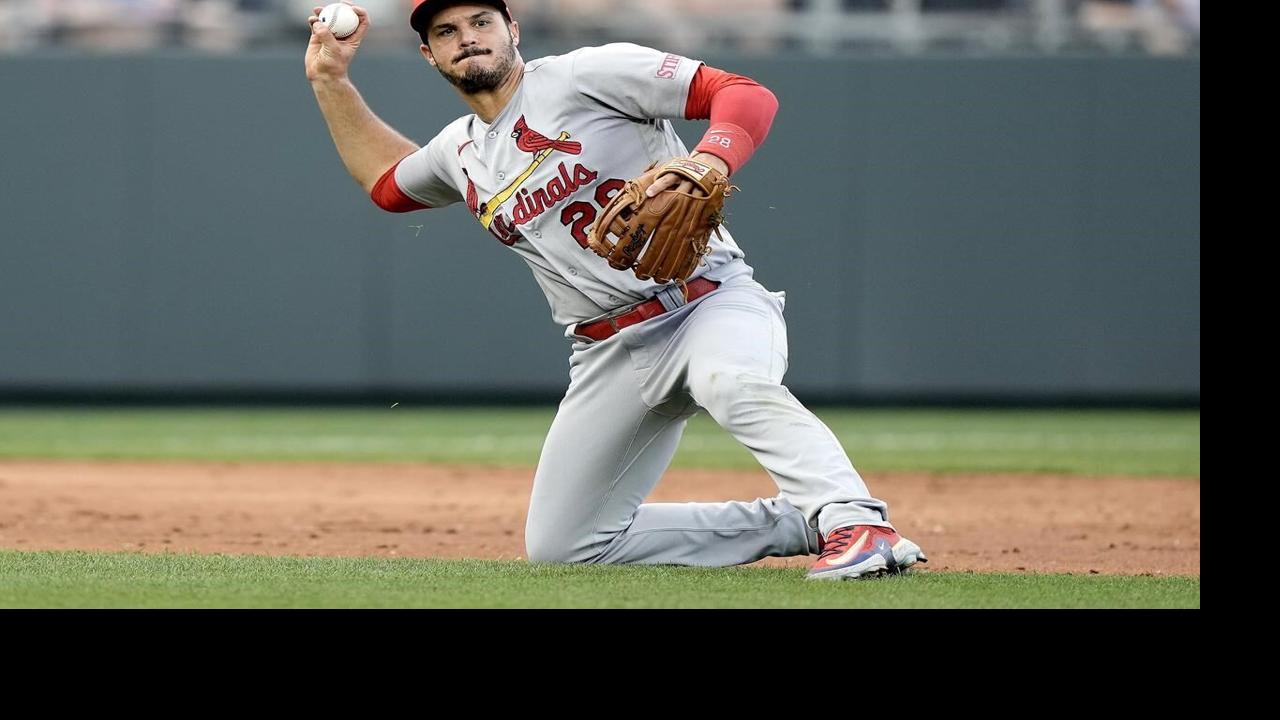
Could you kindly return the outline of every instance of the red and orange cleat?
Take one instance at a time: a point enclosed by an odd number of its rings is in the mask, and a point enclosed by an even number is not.
[[[825,538],[819,538],[820,557],[810,568],[806,580],[838,580],[900,573],[917,562],[927,562],[927,558],[919,546],[898,534],[892,528],[864,525],[836,528]]]

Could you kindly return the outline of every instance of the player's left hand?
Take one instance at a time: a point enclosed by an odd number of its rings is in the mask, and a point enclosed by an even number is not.
[[[660,177],[646,190],[646,196],[652,198],[665,191],[674,188],[677,192],[688,193],[701,197],[705,195],[702,189],[695,183],[674,174],[668,174]],[[717,156],[706,153],[700,152],[692,155],[691,159],[710,165],[722,173],[726,177],[730,176],[727,164]]]

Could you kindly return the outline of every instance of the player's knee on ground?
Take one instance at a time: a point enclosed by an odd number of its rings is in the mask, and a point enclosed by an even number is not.
[[[525,543],[529,562],[589,563],[599,554],[599,549],[586,539],[577,538],[560,531],[554,522],[526,526]]]

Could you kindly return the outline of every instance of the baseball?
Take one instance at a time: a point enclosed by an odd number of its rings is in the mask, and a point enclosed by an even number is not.
[[[318,16],[320,22],[325,23],[337,39],[346,38],[355,32],[359,25],[359,18],[350,5],[338,2],[330,4],[324,7]]]

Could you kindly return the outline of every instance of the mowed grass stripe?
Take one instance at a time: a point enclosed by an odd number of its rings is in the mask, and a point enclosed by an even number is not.
[[[919,572],[904,576],[843,583],[804,581],[802,569],[753,568],[609,567],[545,565],[505,561],[350,558],[317,558],[117,553],[0,551],[0,607],[7,608],[1200,608],[1199,578]]]
[[[529,466],[535,464],[555,410],[548,408],[494,409],[387,409],[369,410],[335,409],[273,410],[0,410],[0,458],[84,458],[180,460],[405,461]],[[823,408],[818,411],[862,471],[1031,472],[1102,475],[1200,476],[1200,418],[1198,411],[1161,412],[1101,411],[860,410]],[[754,468],[753,456],[702,413],[691,421],[673,465],[691,468]]]

